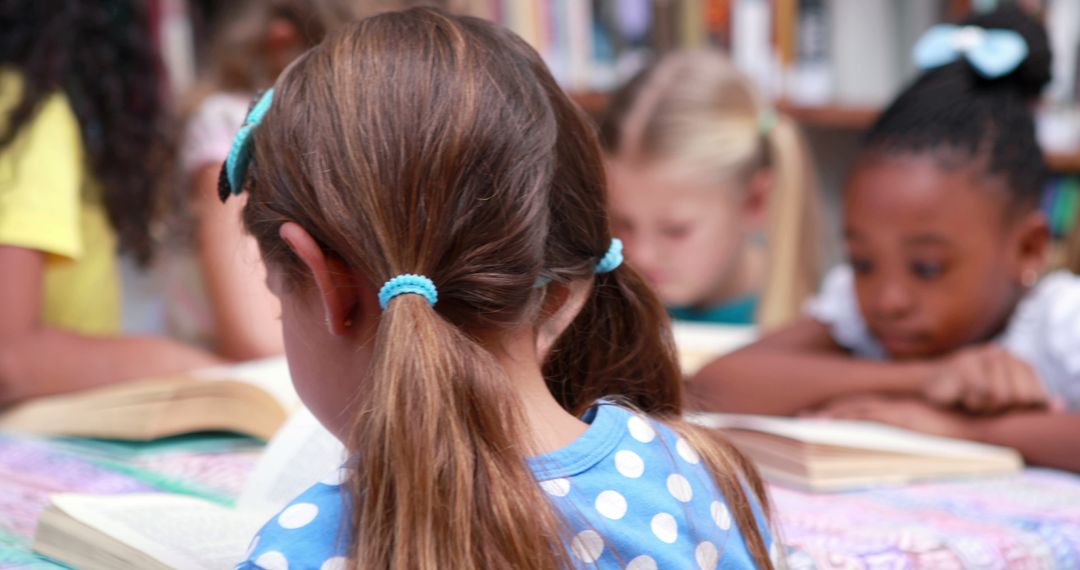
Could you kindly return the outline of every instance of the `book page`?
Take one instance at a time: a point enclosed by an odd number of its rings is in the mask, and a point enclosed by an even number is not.
[[[194,371],[191,375],[197,378],[212,380],[238,380],[247,382],[262,388],[272,395],[290,412],[300,406],[300,400],[292,384],[287,362],[284,356],[274,357],[231,365],[210,368]]]
[[[707,427],[744,429],[771,434],[806,443],[926,456],[954,458],[960,457],[1015,456],[1015,452],[1007,448],[967,441],[928,435],[873,422],[811,418],[794,418],[729,414],[696,414],[688,416],[689,420]]]
[[[58,494],[51,497],[52,503],[70,517],[150,556],[173,568],[194,569],[216,569],[231,568],[244,557],[249,542],[264,522],[262,517],[236,511],[193,497],[164,494],[98,495]]]
[[[335,476],[345,457],[344,446],[318,422],[308,409],[300,408],[291,417],[270,442],[257,463],[236,504],[238,509],[269,516],[278,511],[299,494],[318,481]]]
[[[756,327],[742,326],[714,325],[676,321],[671,325],[682,372],[687,376],[691,376],[712,360],[753,342],[757,337]]]

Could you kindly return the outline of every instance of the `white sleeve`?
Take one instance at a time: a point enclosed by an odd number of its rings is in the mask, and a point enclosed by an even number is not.
[[[1043,278],[1046,284],[1045,291],[1039,298],[1045,320],[1044,337],[1045,354],[1049,361],[1045,363],[1038,362],[1034,363],[1048,390],[1055,395],[1064,399],[1070,410],[1080,411],[1080,277],[1062,271]]]
[[[185,126],[179,150],[181,166],[185,175],[190,176],[204,166],[224,162],[231,148],[234,136],[242,126],[250,104],[247,97],[234,94],[219,93],[210,96],[199,105]]]
[[[861,314],[855,293],[853,270],[849,265],[841,265],[830,270],[825,278],[819,294],[806,304],[805,313],[810,317],[828,327],[832,339],[839,345],[862,357],[880,359],[885,357],[884,351],[869,330]]]

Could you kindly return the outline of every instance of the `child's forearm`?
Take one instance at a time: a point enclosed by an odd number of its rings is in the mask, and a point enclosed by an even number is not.
[[[931,373],[930,365],[923,363],[892,363],[861,360],[837,354],[803,352],[752,346],[716,360],[701,370],[688,385],[692,407],[713,411],[778,415],[791,415],[820,405],[835,398],[862,392],[872,392],[911,395],[921,395],[923,387]]]
[[[83,336],[56,329],[42,328],[18,337],[9,337],[0,344],[0,405],[30,398],[97,386],[123,380],[175,373],[220,364],[220,360],[200,350],[162,338],[145,337],[99,338]]]
[[[974,425],[974,438],[989,443],[1011,447],[1018,450],[1028,463],[1080,472],[1080,415],[1039,412],[1020,412],[978,421]]]

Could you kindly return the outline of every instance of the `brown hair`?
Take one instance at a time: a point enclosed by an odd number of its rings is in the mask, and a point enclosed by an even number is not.
[[[510,328],[538,324],[544,288],[533,287],[539,276],[563,283],[593,279],[593,267],[610,245],[600,150],[586,119],[560,90],[536,53],[515,35],[480,19],[454,17],[435,9],[415,9],[376,16],[341,31],[299,60],[277,83],[273,104],[254,137],[253,168],[244,218],[268,262],[289,274],[291,286],[303,286],[299,262],[277,236],[286,219],[301,224],[325,250],[377,284],[402,273],[423,273],[439,286],[436,306],[413,294],[396,298],[381,315],[374,343],[367,405],[356,411],[348,447],[360,460],[350,478],[354,529],[350,560],[357,568],[544,569],[570,567],[565,520],[550,506],[528,466],[521,405],[503,370],[480,341]],[[585,307],[552,349],[543,369],[553,391],[567,409],[578,414],[603,395],[616,394],[632,405],[675,424],[713,470],[759,565],[770,566],[745,483],[767,511],[764,491],[754,469],[733,449],[711,434],[679,422],[681,383],[661,305],[632,271],[624,268],[597,277]]]
[[[210,33],[211,41],[205,56],[209,66],[191,102],[196,103],[211,92],[221,91],[245,93],[254,93],[271,85],[276,78],[273,70],[269,69],[264,54],[266,35],[271,22],[276,19],[285,20],[294,26],[302,43],[308,47],[316,45],[331,31],[341,25],[381,12],[421,4],[448,6],[459,0],[231,0],[222,6],[222,12]]]
[[[655,161],[676,165],[683,170],[716,182],[745,187],[754,173],[767,168],[774,176],[773,191],[769,201],[766,235],[768,251],[767,276],[756,321],[767,328],[781,325],[800,314],[802,303],[816,290],[821,273],[820,208],[815,171],[801,133],[793,121],[775,112],[727,57],[715,50],[673,52],[651,65],[615,93],[601,124],[601,141],[607,153],[644,162]]]

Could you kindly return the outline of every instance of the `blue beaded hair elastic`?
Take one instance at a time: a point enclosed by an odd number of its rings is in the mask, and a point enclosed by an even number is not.
[[[596,274],[608,273],[613,271],[621,265],[624,259],[623,254],[623,245],[621,240],[617,238],[613,238],[608,250],[594,268]]]
[[[381,309],[386,310],[391,300],[399,295],[408,294],[417,294],[422,296],[433,306],[437,303],[438,293],[433,281],[426,276],[414,274],[402,274],[390,279],[383,285],[378,294]]]
[[[229,153],[219,176],[218,190],[220,199],[224,202],[232,195],[237,195],[242,192],[248,169],[250,165],[253,141],[252,137],[254,129],[259,126],[272,104],[273,98],[273,88],[263,93],[249,112],[242,127],[235,137]]]
[[[600,274],[612,272],[621,265],[624,259],[623,252],[623,245],[620,239],[613,238],[608,250],[594,268],[594,274]],[[552,279],[542,276],[537,278],[534,284],[534,288],[540,288],[544,287],[550,283]]]

